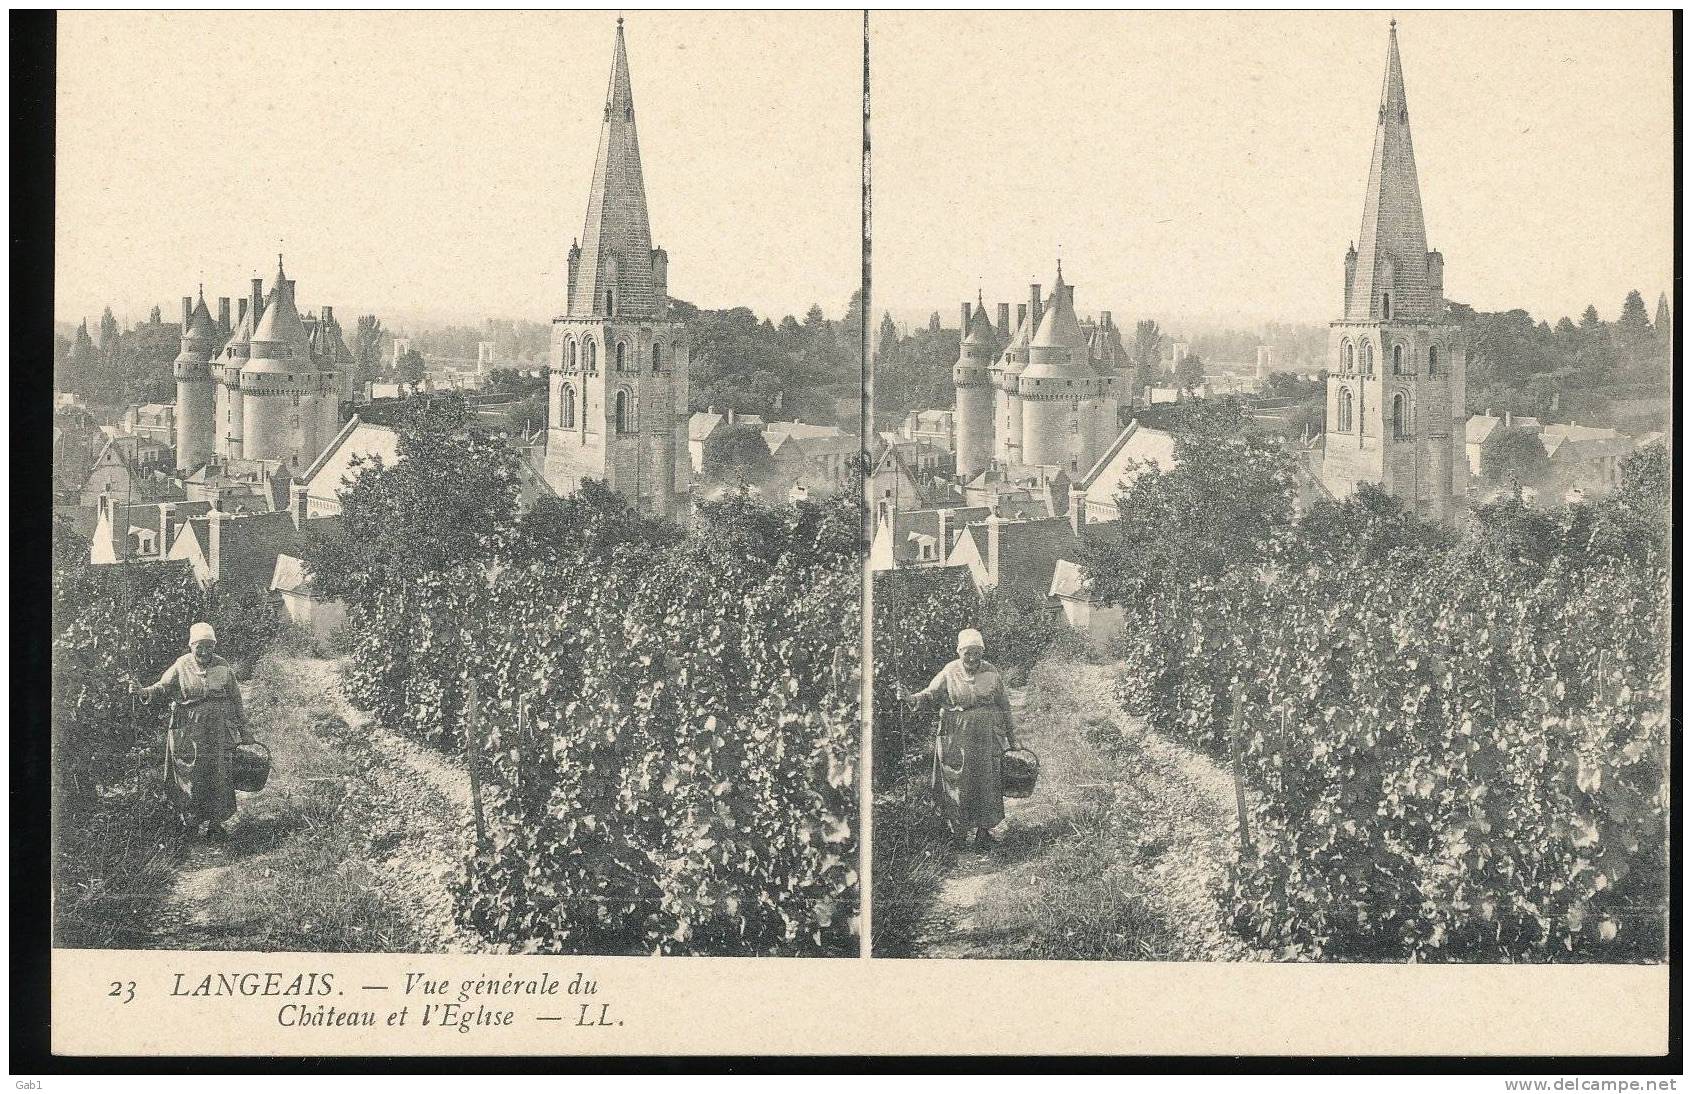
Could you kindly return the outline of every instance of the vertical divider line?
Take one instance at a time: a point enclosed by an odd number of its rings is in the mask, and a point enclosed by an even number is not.
[[[863,9],[862,76],[860,351],[860,398],[859,413],[861,473],[859,479],[862,654],[860,678],[860,752],[857,770],[859,781],[859,891],[860,959],[872,958],[873,916],[873,735],[874,713],[873,579],[868,556],[871,539],[867,493],[871,484],[874,375],[869,349],[871,264],[870,11]]]

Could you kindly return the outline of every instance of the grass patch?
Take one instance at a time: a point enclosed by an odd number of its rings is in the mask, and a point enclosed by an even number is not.
[[[937,889],[956,863],[957,854],[944,823],[933,804],[926,770],[916,756],[907,755],[898,767],[902,773],[888,792],[876,794],[872,843],[874,910],[872,922],[871,952],[874,956],[894,958],[917,956],[915,949],[925,915]]]
[[[348,792],[350,781],[322,779],[282,793],[272,800],[264,814],[245,821],[230,844],[232,864],[217,874],[203,906],[207,922],[221,925],[217,937],[207,939],[206,948],[343,952],[409,952],[421,946],[378,887],[359,821],[365,812],[357,794]]]
[[[1007,878],[985,890],[974,914],[980,935],[1017,940],[1015,948],[996,951],[992,956],[1061,960],[1150,960],[1171,957],[1175,952],[1160,921],[1147,903],[1133,868],[1137,845],[1133,834],[1122,829],[1107,794],[1095,793],[1068,815],[1043,854],[1018,866]]]
[[[109,786],[60,787],[55,833],[54,904],[54,945],[75,948],[124,948],[147,944],[149,929],[146,913],[168,886],[183,847],[181,825],[162,792],[162,745],[133,748],[122,765],[135,774]]]

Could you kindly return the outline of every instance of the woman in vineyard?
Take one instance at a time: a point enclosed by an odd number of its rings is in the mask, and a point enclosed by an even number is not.
[[[958,657],[946,665],[923,690],[906,699],[913,710],[943,700],[932,780],[936,800],[956,837],[966,839],[971,828],[975,829],[978,846],[985,847],[997,842],[990,830],[1004,819],[1001,767],[1004,751],[1017,745],[1006,688],[999,670],[984,658],[984,639],[978,630],[967,629],[958,634]]]
[[[237,743],[249,740],[239,687],[230,663],[216,653],[216,635],[210,623],[194,623],[189,636],[190,651],[172,663],[157,683],[138,691],[144,702],[166,693],[175,700],[175,711],[166,740],[167,790],[179,810],[187,817],[191,834],[204,822],[208,837],[219,840],[227,835],[225,824],[236,812],[235,790],[231,779],[231,751]]]

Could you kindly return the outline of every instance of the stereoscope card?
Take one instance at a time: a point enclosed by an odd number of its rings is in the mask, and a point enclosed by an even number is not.
[[[14,242],[13,279],[40,281],[41,315],[17,311],[14,403],[51,411],[51,511],[51,550],[16,551],[17,586],[44,589],[41,688],[19,677],[13,789],[37,848],[56,1057],[939,1055],[1679,1057],[1670,1008],[1676,689],[1677,29],[1667,11],[629,11],[69,11],[13,21],[37,61],[14,70],[13,101],[42,101],[36,142],[15,118],[13,160],[51,199]]]

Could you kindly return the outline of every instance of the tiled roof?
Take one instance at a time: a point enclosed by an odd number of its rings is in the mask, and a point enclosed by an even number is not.
[[[691,414],[689,421],[689,441],[703,442],[726,419],[721,413],[702,412]]]
[[[618,21],[610,78],[579,256],[578,270],[568,308],[569,316],[589,316],[603,314],[607,289],[615,290],[617,311],[623,315],[654,316],[662,302],[656,299],[652,264],[653,254],[623,27]],[[609,284],[612,259],[616,264],[616,285]]]
[[[381,457],[385,465],[391,466],[398,457],[398,433],[390,427],[363,422],[356,413],[349,420],[335,440],[330,443],[300,478],[308,485],[310,497],[333,501],[344,486],[353,458],[360,455]]]
[[[895,558],[901,562],[918,561],[918,555],[911,536],[925,536],[931,540],[938,541],[940,523],[938,510],[900,510],[893,514],[891,536]],[[974,522],[983,521],[990,513],[985,507],[965,507],[951,510],[948,540],[945,549],[948,554],[952,544]]]
[[[1437,318],[1428,277],[1428,249],[1408,116],[1406,95],[1395,26],[1389,33],[1389,46],[1365,202],[1349,298],[1348,319],[1369,319],[1378,295],[1377,268],[1383,258],[1391,262],[1394,318]]]

